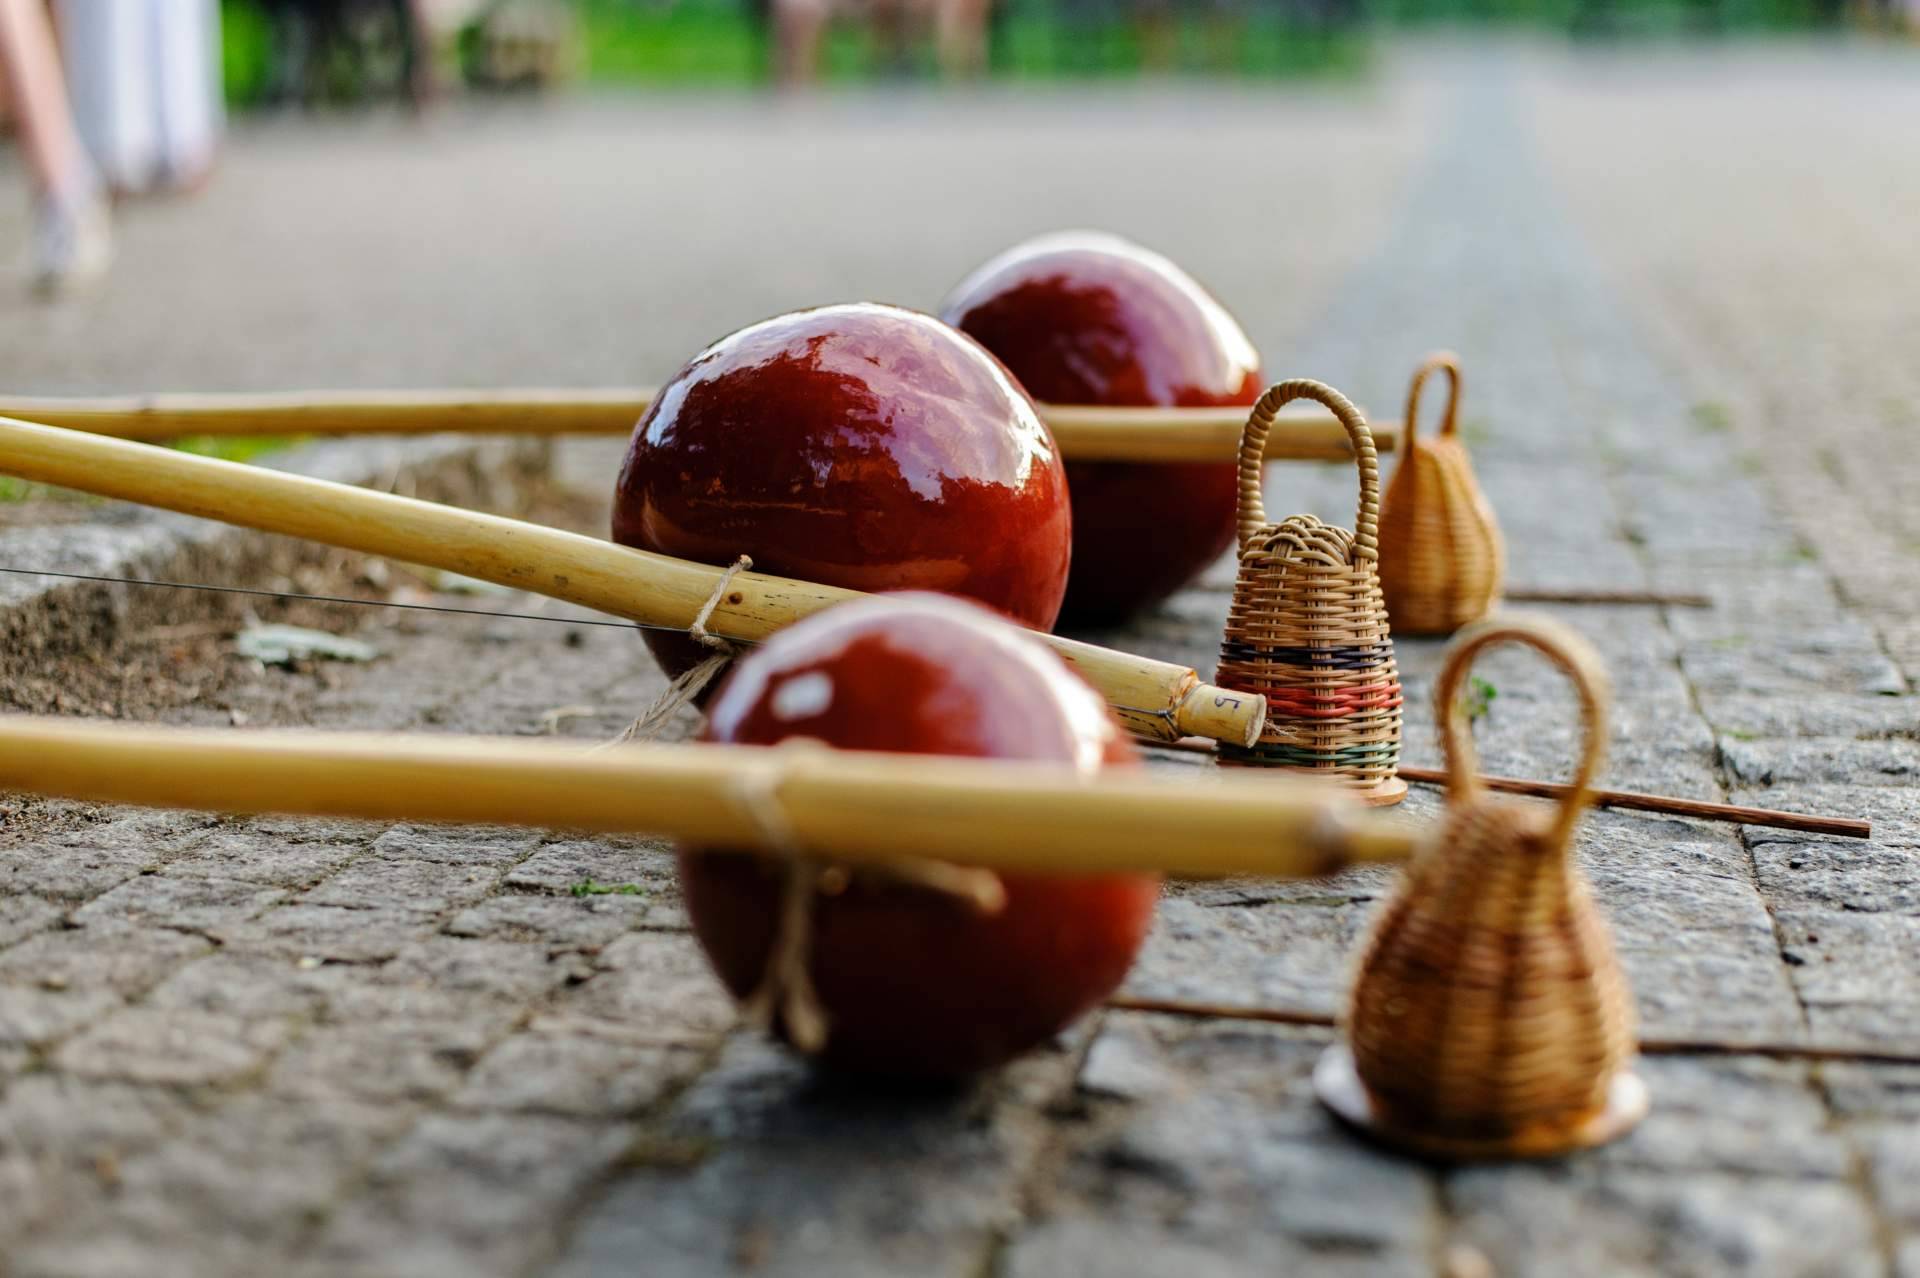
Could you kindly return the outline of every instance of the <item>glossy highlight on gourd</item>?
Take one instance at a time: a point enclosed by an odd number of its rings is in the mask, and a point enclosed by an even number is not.
[[[747,553],[760,571],[864,591],[933,590],[975,599],[1032,628],[1051,629],[1065,589],[1072,541],[1064,466],[1031,400],[998,362],[975,342],[930,316],[887,306],[855,304],[792,313],[745,328],[704,350],[667,384],[636,428],[617,485],[612,535],[619,543],[719,565]],[[672,635],[647,639],[672,673],[691,663],[690,645]]]

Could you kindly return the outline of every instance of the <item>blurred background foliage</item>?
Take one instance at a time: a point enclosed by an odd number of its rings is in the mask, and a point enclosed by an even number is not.
[[[988,15],[986,72],[995,79],[1041,80],[1160,75],[1271,77],[1350,74],[1365,68],[1375,35],[1395,29],[1502,28],[1551,32],[1592,40],[1743,35],[1893,25],[1880,0],[996,0]],[[469,0],[456,27],[436,33],[434,57],[444,78],[487,87],[539,87],[564,79],[630,85],[750,86],[770,80],[773,0]],[[939,73],[928,40],[888,45],[860,15],[855,0],[848,14],[830,25],[819,55],[819,78],[835,83],[932,78]],[[226,92],[240,108],[266,101],[273,83],[276,33],[264,0],[223,0]],[[360,92],[352,70],[343,70],[335,100],[377,95]],[[376,53],[382,36],[376,22],[366,36],[366,49]]]

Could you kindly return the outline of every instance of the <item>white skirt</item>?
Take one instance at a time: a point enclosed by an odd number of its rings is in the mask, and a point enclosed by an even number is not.
[[[59,22],[65,67],[76,124],[107,185],[132,191],[192,181],[210,166],[223,122],[218,0],[59,0]]]

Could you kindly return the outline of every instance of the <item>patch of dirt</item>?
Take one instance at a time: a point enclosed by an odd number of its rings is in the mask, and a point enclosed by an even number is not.
[[[72,583],[67,606],[57,610],[32,633],[8,635],[0,662],[0,709],[146,721],[302,723],[314,695],[343,677],[342,665],[305,661],[272,672],[234,651],[233,637],[252,622],[291,624],[345,635],[399,615],[386,609],[159,588]],[[440,594],[431,577],[409,566],[276,538],[255,571],[238,577],[215,562],[183,564],[168,579],[269,590],[491,610],[503,606],[485,596]],[[606,499],[538,478],[517,486],[512,514],[538,522],[598,535],[606,526]],[[35,522],[63,522],[68,509],[87,512],[95,503],[53,500],[16,503],[8,511],[52,516]],[[433,617],[414,613],[423,627],[434,624]]]
[[[310,695],[338,675],[322,663],[301,662],[269,679],[259,663],[234,652],[232,637],[254,621],[289,624],[337,633],[356,631],[379,614],[372,608],[150,588],[76,586],[76,592],[118,592],[128,597],[125,625],[103,616],[84,652],[49,643],[42,651],[45,662],[17,662],[0,685],[0,706],[15,710],[143,720],[167,718],[186,706],[208,712],[194,717],[210,722],[224,712],[232,722],[241,693],[248,704],[247,717],[257,716],[263,701],[274,707],[273,721],[297,720]],[[321,560],[263,581],[221,581],[217,584],[381,599],[403,584],[402,575],[358,556],[329,551]],[[369,578],[390,582],[389,590],[371,589]],[[411,587],[425,594],[425,584],[414,580]]]

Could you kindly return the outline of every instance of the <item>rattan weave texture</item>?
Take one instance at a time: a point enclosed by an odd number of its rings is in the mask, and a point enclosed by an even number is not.
[[[1455,639],[1435,691],[1449,771],[1448,811],[1406,869],[1364,946],[1344,1020],[1346,1041],[1322,1063],[1321,1094],[1338,1112],[1390,1142],[1441,1158],[1540,1156],[1596,1143],[1624,1131],[1645,1112],[1645,1092],[1630,1071],[1636,1048],[1632,998],[1604,923],[1570,849],[1606,740],[1607,681],[1596,654],[1576,633],[1546,619],[1504,617],[1477,624]],[[1491,795],[1481,786],[1458,692],[1476,653],[1505,641],[1530,645],[1565,670],[1578,689],[1588,732],[1584,752],[1568,798],[1554,807]]]
[[[1499,595],[1505,572],[1505,545],[1497,520],[1474,475],[1465,445],[1458,433],[1460,378],[1458,358],[1449,351],[1430,355],[1415,372],[1409,391],[1403,427],[1402,455],[1384,492],[1380,517],[1381,585],[1393,628],[1403,634],[1448,634],[1489,614]],[[1432,372],[1444,370],[1450,384],[1441,428],[1432,439],[1417,436],[1417,414],[1423,385]]]
[[[1355,788],[1376,793],[1400,784],[1395,777],[1401,742],[1402,693],[1378,574],[1380,497],[1378,459],[1369,429],[1356,408],[1339,392],[1317,381],[1301,379],[1277,383],[1255,405],[1243,434],[1239,457],[1239,567],[1215,681],[1225,688],[1263,695],[1268,703],[1267,726],[1251,748],[1221,747],[1219,758],[1226,764],[1276,767],[1332,775]],[[1296,399],[1313,399],[1331,410],[1347,429],[1359,470],[1359,506],[1352,532],[1303,514],[1269,524],[1261,495],[1265,442],[1279,408]]]

